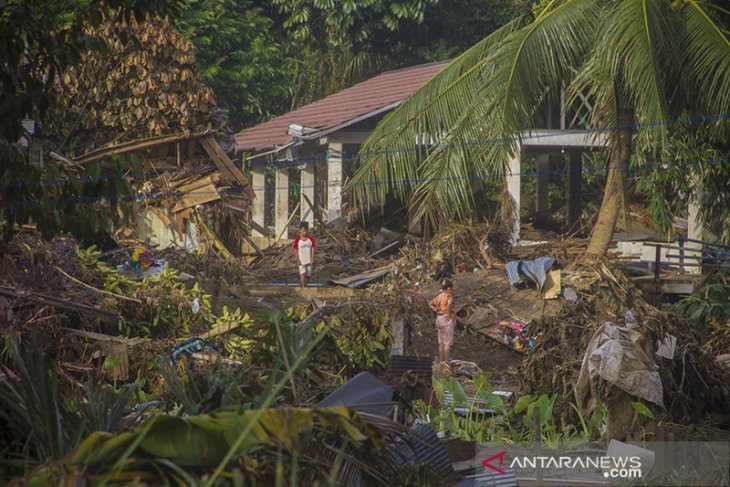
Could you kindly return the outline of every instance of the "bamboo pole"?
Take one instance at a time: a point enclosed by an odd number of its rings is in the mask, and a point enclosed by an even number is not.
[[[301,205],[301,200],[296,206],[292,212],[286,224],[279,235],[275,241],[273,245],[275,245],[282,239],[283,235],[287,232],[290,225],[294,217],[299,209]]]

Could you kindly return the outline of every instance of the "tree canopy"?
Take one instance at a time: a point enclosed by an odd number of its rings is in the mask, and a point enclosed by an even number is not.
[[[215,92],[219,105],[225,112],[231,126],[237,129],[257,123],[270,116],[286,111],[289,107],[296,80],[298,66],[291,50],[291,46],[282,29],[276,29],[272,13],[266,11],[261,2],[250,0],[190,0],[175,23],[176,28],[181,32],[195,45],[197,62],[200,67],[206,84]]]

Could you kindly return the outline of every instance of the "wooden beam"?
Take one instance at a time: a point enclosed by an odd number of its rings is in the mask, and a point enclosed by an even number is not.
[[[76,159],[75,162],[79,164],[85,164],[102,159],[113,154],[121,155],[135,152],[157,146],[201,137],[210,135],[213,132],[207,131],[183,135],[167,135],[132,141],[114,146],[106,147],[94,150]]]
[[[122,295],[99,289],[89,285],[79,280],[68,274],[59,267],[55,265],[55,269],[73,282],[101,294],[112,296],[119,299],[126,300],[142,304],[140,300]]]
[[[216,165],[224,176],[226,175],[234,181],[238,182],[244,189],[244,193],[254,196],[250,183],[243,173],[225,153],[212,135],[201,139],[201,143],[206,152]]]
[[[206,340],[229,332],[239,327],[241,325],[237,322],[231,322],[224,324],[213,329],[199,336],[200,339]]]
[[[81,337],[96,341],[111,342],[123,344],[129,347],[133,347],[144,342],[140,340],[133,340],[128,338],[109,335],[66,327],[62,327],[62,330],[66,331]]]
[[[112,321],[116,321],[119,317],[117,313],[106,310],[100,308],[53,297],[42,293],[20,293],[8,288],[0,287],[0,295],[27,300],[38,304],[51,306],[70,311],[79,313],[96,315],[100,318]]]

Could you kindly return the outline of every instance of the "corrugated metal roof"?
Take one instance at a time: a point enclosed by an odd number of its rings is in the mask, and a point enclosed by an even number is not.
[[[265,151],[286,145],[294,139],[288,133],[288,125],[295,124],[314,129],[326,130],[401,101],[406,98],[448,64],[448,61],[444,61],[386,72],[315,102],[253,127],[243,130],[235,135],[236,151]]]

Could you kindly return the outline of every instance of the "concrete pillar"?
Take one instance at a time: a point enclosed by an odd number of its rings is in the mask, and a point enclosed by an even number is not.
[[[252,187],[256,197],[253,202],[252,213],[252,220],[263,228],[265,224],[265,205],[266,193],[267,193],[265,185],[265,165],[263,160],[254,160],[252,163]],[[259,231],[252,230],[253,236],[264,237]]]
[[[517,147],[514,154],[508,162],[506,180],[508,192],[512,202],[515,213],[515,218],[512,235],[512,244],[519,242],[520,234],[520,205],[521,161],[521,149]]]
[[[537,178],[536,181],[536,212],[545,212],[549,211],[548,178],[549,180],[549,154],[541,154],[537,156],[536,165]]]
[[[342,166],[343,144],[331,142],[328,144],[327,165],[327,220],[330,221],[335,219],[341,215],[342,195],[342,183],[343,175]]]
[[[688,226],[687,237],[690,239],[703,240],[703,225],[700,216],[700,206],[698,202],[699,195],[696,197],[690,198],[688,204]],[[703,255],[699,252],[691,250],[693,249],[701,249],[702,245],[691,242],[685,242],[685,255],[689,257],[700,257]],[[685,268],[687,272],[695,274],[701,274],[701,266],[689,266]],[[695,259],[689,258],[684,261],[691,264],[697,264],[701,263],[701,259]]]
[[[305,198],[305,195],[312,204],[315,204],[315,183],[314,160],[306,161],[306,165],[301,170],[300,184],[301,186],[301,194],[300,198],[301,202],[300,211],[300,217],[301,221],[306,221],[312,224],[314,220],[314,217],[312,209]]]
[[[276,169],[275,188],[275,234],[277,238],[286,228],[289,217],[289,167],[280,167]],[[288,238],[285,232],[283,238]]]
[[[568,196],[568,208],[567,223],[569,233],[577,230],[580,220],[580,216],[582,212],[582,152],[579,150],[572,150],[569,154],[569,173]]]

